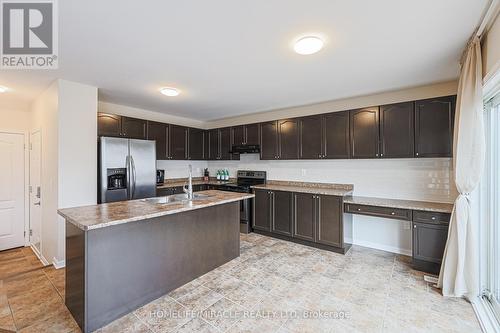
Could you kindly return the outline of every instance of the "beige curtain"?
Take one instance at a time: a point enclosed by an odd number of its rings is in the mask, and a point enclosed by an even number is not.
[[[454,154],[455,180],[459,195],[456,199],[451,218],[447,242],[438,282],[444,296],[465,297],[471,299],[479,294],[478,262],[479,256],[475,232],[478,222],[471,218],[471,201],[470,194],[477,186],[481,178],[484,163],[485,147],[483,115],[482,78],[481,51],[479,38],[475,36],[468,45],[460,76],[455,120],[454,137]]]

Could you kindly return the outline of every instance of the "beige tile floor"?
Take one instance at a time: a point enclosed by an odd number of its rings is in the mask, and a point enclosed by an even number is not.
[[[438,291],[423,281],[423,273],[410,269],[408,257],[355,246],[344,256],[254,234],[241,236],[241,256],[236,259],[123,317],[101,329],[98,333],[119,332],[274,332],[282,333],[303,332],[481,332],[470,304],[463,300],[443,298]],[[64,291],[64,271],[40,267],[28,249],[0,252],[0,329],[27,332],[71,332],[79,330],[61,302]],[[5,268],[5,263],[13,268]]]

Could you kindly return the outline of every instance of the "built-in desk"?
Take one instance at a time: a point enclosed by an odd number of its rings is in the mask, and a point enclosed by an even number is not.
[[[344,213],[349,214],[355,214],[408,221],[412,222],[412,252],[413,264],[416,269],[435,274],[439,273],[440,268],[448,233],[448,227],[453,207],[453,204],[407,200],[388,199],[368,197],[346,196],[344,199]]]

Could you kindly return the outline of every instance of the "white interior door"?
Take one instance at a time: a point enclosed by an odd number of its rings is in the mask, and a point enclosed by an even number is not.
[[[30,134],[30,194],[29,198],[30,204],[30,242],[37,252],[41,254],[41,182],[40,184],[41,176],[41,131],[36,131]]]
[[[16,247],[24,246],[24,135],[12,133],[0,133],[0,250],[10,249]]]

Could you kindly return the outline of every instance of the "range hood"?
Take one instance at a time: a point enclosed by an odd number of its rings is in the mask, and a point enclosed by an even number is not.
[[[234,145],[233,144],[231,153],[233,154],[237,154],[256,153],[260,153],[260,146],[258,145]]]

